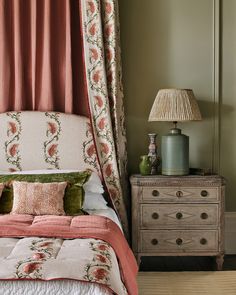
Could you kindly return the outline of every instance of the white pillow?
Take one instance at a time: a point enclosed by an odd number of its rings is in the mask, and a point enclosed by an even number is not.
[[[83,189],[84,187],[85,192],[89,192],[101,194],[105,192],[104,191],[100,178],[97,173],[93,172],[92,173],[88,181],[84,184]]]
[[[88,181],[85,183],[84,188],[85,192],[91,192],[95,193],[102,194],[104,191],[100,178],[96,172],[92,172],[92,173]],[[62,173],[81,172],[81,170],[59,170],[50,169],[46,170],[34,170],[11,172],[13,173],[7,172],[0,172],[0,174],[47,174]]]
[[[102,194],[99,194],[85,191],[85,197],[83,205],[83,209],[86,210],[104,209],[106,209],[108,208],[107,203]]]

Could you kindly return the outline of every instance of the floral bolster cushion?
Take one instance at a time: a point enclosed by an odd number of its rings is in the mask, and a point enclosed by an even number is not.
[[[13,203],[13,187],[12,185],[14,181],[33,182],[45,183],[60,182],[67,182],[67,186],[65,190],[64,203],[64,210],[67,215],[77,215],[82,213],[82,209],[84,198],[84,191],[83,186],[90,177],[91,171],[86,170],[82,172],[60,173],[50,174],[6,174],[0,175],[0,183],[4,183],[4,187],[0,201],[0,214],[10,213],[12,209]]]

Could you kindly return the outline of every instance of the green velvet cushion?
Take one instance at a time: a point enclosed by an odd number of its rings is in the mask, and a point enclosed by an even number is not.
[[[48,174],[16,174],[0,175],[0,183],[4,183],[5,187],[2,193],[0,200],[0,214],[6,214],[10,212],[12,208],[13,200],[13,192],[12,183],[14,180],[18,181],[37,182],[44,183],[57,182],[61,182],[66,181],[68,184],[65,192],[64,201],[64,209],[67,215],[78,215],[83,214],[82,205],[83,207],[84,195],[83,185],[89,178],[92,172],[88,171],[81,172],[62,173]]]

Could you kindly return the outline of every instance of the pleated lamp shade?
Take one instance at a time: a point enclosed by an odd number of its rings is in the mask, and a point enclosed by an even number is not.
[[[152,107],[149,117],[148,121],[169,121],[176,122],[197,120],[201,120],[201,114],[196,100],[193,91],[190,89],[162,89],[158,91],[158,92]]]
[[[185,122],[183,121],[201,120],[201,114],[196,100],[192,90],[186,89],[162,89],[158,91],[149,116],[149,121],[174,121],[175,127],[171,129],[167,135],[162,136],[161,150],[162,166],[162,174],[167,175],[187,175],[189,172],[189,137],[183,134],[179,128],[176,128],[176,123],[180,121]]]

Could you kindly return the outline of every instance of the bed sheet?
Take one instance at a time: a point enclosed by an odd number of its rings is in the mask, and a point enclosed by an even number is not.
[[[0,295],[111,295],[112,293],[104,287],[96,284],[90,284],[82,282],[70,280],[55,280],[53,281],[33,281],[35,282],[29,281],[0,281]]]
[[[119,220],[117,215],[113,209],[109,207],[106,208],[108,209],[101,209],[89,210],[85,210],[91,215],[97,215],[107,217],[109,218],[119,226],[122,231],[122,226],[120,220]]]

